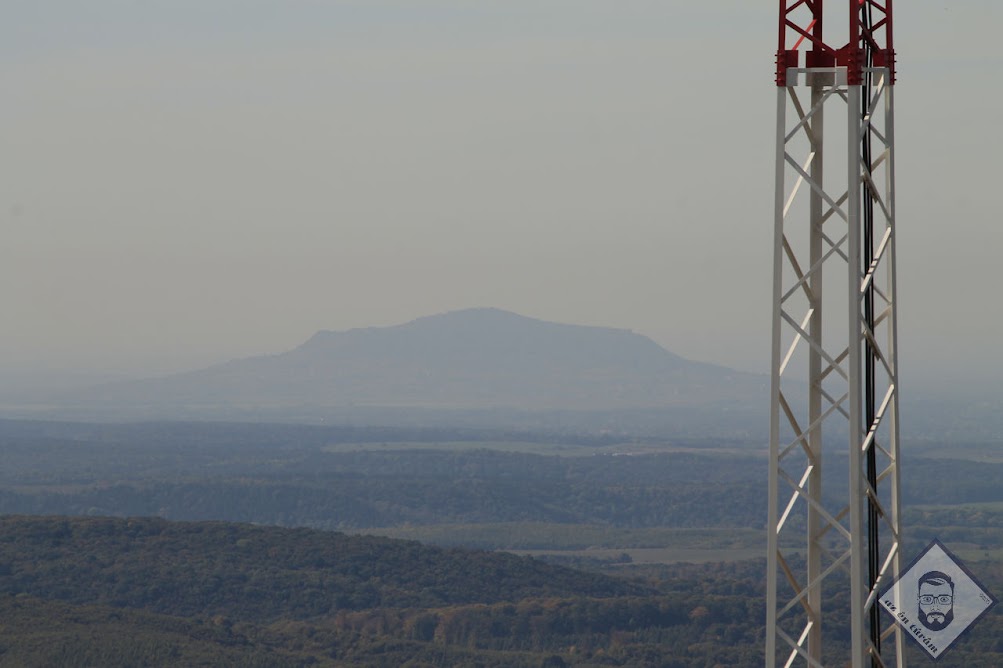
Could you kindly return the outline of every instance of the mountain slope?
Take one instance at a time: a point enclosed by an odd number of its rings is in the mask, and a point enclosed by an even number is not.
[[[315,406],[344,407],[348,406],[459,409],[583,410],[662,407],[757,399],[765,395],[766,379],[712,365],[688,361],[658,346],[650,339],[630,331],[546,322],[495,309],[472,309],[421,318],[399,326],[359,329],[340,332],[322,331],[287,353],[236,360],[198,371],[156,379],[109,384],[74,396],[77,404],[115,404],[123,406],[276,407]]]

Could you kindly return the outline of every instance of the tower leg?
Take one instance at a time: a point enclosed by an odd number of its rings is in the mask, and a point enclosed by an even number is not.
[[[807,639],[808,655],[821,664],[822,632],[822,544],[824,523],[818,509],[822,504],[822,478],[823,458],[822,435],[822,405],[823,361],[820,346],[808,349],[808,457],[811,468],[807,484],[808,491],[815,504],[809,505],[806,525],[807,541],[806,559],[808,590],[808,607],[814,614]],[[824,202],[821,194],[824,189],[824,88],[816,78],[811,83],[811,104],[815,112],[808,127],[809,145],[814,156],[809,170],[812,182],[821,186],[819,190],[811,190],[809,196],[809,249],[810,267],[820,266],[823,258],[823,228]],[[812,272],[808,285],[810,316],[808,327],[810,340],[823,343],[823,271]]]

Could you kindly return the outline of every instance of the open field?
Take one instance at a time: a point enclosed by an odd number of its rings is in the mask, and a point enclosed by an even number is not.
[[[627,445],[597,446],[575,444],[504,441],[399,442],[394,441],[385,443],[333,443],[322,448],[322,452],[333,453],[374,452],[385,451],[422,451],[433,450],[441,452],[465,452],[475,450],[487,450],[507,453],[548,455],[569,457],[590,456],[602,453],[617,452]]]
[[[987,463],[1003,463],[1003,446],[998,442],[960,443],[952,443],[948,446],[938,443],[921,442],[908,442],[903,445],[904,453],[920,457],[936,459],[950,459],[963,460]]]
[[[593,548],[582,550],[508,550],[515,554],[536,557],[559,557],[571,559],[582,559],[603,562],[606,568],[630,565],[634,566],[658,564],[724,562],[729,561],[743,561],[762,557],[765,553],[765,546],[751,546],[731,549],[693,548],[673,546],[662,548],[627,548],[623,549]]]
[[[339,453],[393,451],[417,451],[464,452],[478,450],[486,450],[506,453],[569,457],[584,457],[601,455],[628,456],[674,453],[723,455],[734,454],[748,456],[760,455],[765,459],[769,453],[765,445],[758,447],[751,445],[718,445],[711,443],[702,444],[647,441],[625,442],[601,445],[528,441],[485,441],[409,442],[393,441],[385,443],[335,443],[323,447],[322,452]]]
[[[363,533],[420,541],[442,546],[457,546],[508,551],[517,554],[538,557],[558,557],[564,560],[585,560],[599,562],[612,566],[619,564],[666,564],[682,562],[698,563],[752,559],[763,556],[765,548],[765,537],[762,531],[751,529],[690,529],[668,528],[628,529],[607,526],[536,523],[497,523],[473,525],[439,525],[416,527],[396,527],[369,529]]]

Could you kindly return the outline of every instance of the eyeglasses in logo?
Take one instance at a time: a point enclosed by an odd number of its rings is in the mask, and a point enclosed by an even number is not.
[[[943,595],[935,597],[931,595],[923,595],[918,597],[920,604],[930,606],[934,601],[938,601],[940,605],[947,606],[952,604],[953,600],[953,596],[947,595]]]

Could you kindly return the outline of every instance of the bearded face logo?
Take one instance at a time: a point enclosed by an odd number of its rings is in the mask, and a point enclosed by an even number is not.
[[[949,576],[939,571],[931,571],[924,574],[919,581],[918,601],[919,605],[919,621],[923,626],[932,631],[939,631],[950,625],[954,618],[954,584]]]

